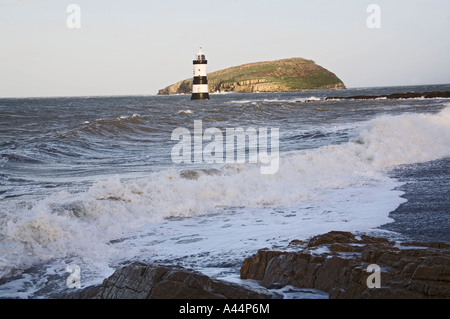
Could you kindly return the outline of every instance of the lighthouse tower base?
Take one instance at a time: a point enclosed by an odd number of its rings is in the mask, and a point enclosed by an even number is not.
[[[192,93],[191,98],[191,100],[207,100],[205,99],[209,100],[210,99],[209,94],[210,93]]]

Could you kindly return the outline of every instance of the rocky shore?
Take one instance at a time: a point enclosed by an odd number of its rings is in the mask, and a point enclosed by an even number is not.
[[[382,99],[397,99],[420,98],[450,98],[450,91],[434,91],[430,92],[417,92],[397,93],[382,95],[360,95],[354,96],[340,97],[336,96],[328,97],[324,100],[337,100],[348,99],[359,100]]]
[[[241,278],[257,280],[261,284],[261,289],[255,289],[211,278],[192,270],[177,266],[146,264],[136,262],[117,270],[100,285],[87,288],[65,294],[61,298],[100,299],[266,299],[281,298],[277,293],[270,293],[270,289],[278,289],[288,285],[296,287],[316,289],[328,293],[330,299],[401,298],[415,299],[432,298],[450,298],[450,244],[439,242],[415,242],[401,243],[390,241],[385,238],[362,235],[358,236],[352,233],[332,231],[328,233],[316,236],[307,241],[293,240],[285,250],[261,249],[253,255],[244,260],[240,272]],[[379,275],[379,288],[370,288],[371,276]],[[379,266],[379,273],[370,271],[369,265]]]
[[[118,269],[100,285],[86,288],[63,296],[64,298],[75,299],[73,298],[86,299],[265,299],[273,297],[268,293],[263,291],[252,290],[235,284],[213,279],[196,271],[178,266],[166,265],[146,264],[138,262],[133,263]]]
[[[241,278],[259,280],[264,287],[291,285],[298,287],[319,289],[328,293],[330,299],[379,298],[450,298],[450,245],[442,242],[426,243],[413,242],[409,243],[398,243],[382,238],[363,235],[359,236],[346,232],[331,232],[314,237],[307,242],[295,241],[291,242],[293,251],[275,251],[263,249],[258,251],[255,255],[245,260],[241,269]],[[367,271],[369,265],[376,265],[380,267],[380,288],[369,288],[367,282],[371,272]]]

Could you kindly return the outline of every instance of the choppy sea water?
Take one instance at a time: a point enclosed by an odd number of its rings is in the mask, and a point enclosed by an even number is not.
[[[48,298],[69,290],[67,265],[76,264],[81,271],[80,287],[99,283],[121,265],[134,260],[182,265],[215,277],[237,281],[241,261],[263,247],[283,248],[293,239],[303,239],[332,230],[381,233],[387,236],[408,235],[408,228],[386,227],[382,225],[396,225],[390,214],[407,202],[406,185],[421,184],[424,168],[438,164],[439,171],[427,170],[427,191],[438,194],[449,183],[440,179],[438,184],[429,181],[449,171],[450,141],[450,103],[449,99],[347,100],[324,101],[327,96],[373,95],[412,91],[450,90],[450,85],[370,88],[330,91],[236,94],[212,94],[210,101],[190,101],[188,95],[167,96],[84,97],[0,99],[0,298]],[[227,161],[220,162],[194,161],[197,141],[204,156],[211,151],[212,139],[205,132],[223,132],[223,153],[225,159],[227,129],[279,130],[279,160],[275,174],[261,174],[262,163]],[[191,135],[193,164],[174,161],[173,149],[180,141],[171,135],[179,128]],[[433,224],[421,231],[437,240],[446,232],[447,223]],[[446,219],[447,204],[437,196],[436,214]],[[285,292],[286,298],[308,297],[307,292]],[[195,123],[202,123],[199,141]]]

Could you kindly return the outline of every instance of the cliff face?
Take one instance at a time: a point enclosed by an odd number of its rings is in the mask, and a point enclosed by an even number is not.
[[[316,64],[314,61],[301,58],[293,58],[274,61],[251,63],[229,68],[214,72],[208,73],[208,85],[210,93],[219,92],[240,92],[244,93],[257,92],[269,92],[296,91],[320,89],[346,89],[345,85],[335,74]],[[157,95],[184,94],[190,94],[192,89],[192,78],[175,83],[159,91]]]

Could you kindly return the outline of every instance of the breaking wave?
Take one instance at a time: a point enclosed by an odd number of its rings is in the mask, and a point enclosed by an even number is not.
[[[386,172],[395,166],[429,161],[450,156],[450,106],[435,114],[406,114],[391,116],[380,116],[366,123],[355,137],[344,143],[282,154],[278,173],[274,175],[262,175],[254,164],[228,164],[212,169],[170,169],[154,173],[140,179],[122,180],[118,176],[97,182],[86,191],[77,193],[59,192],[33,203],[8,205],[0,207],[0,278],[10,275],[13,270],[27,268],[37,263],[57,258],[63,258],[81,253],[88,258],[107,258],[115,253],[114,248],[110,243],[145,224],[162,221],[167,218],[197,216],[222,209],[237,207],[254,208],[277,207],[293,207],[305,201],[327,201],[323,191],[337,189],[367,187],[382,187],[393,184]],[[140,116],[123,119],[102,121],[92,125],[118,125],[123,120],[128,123],[141,121]],[[376,211],[369,224],[374,227],[385,221],[389,211]],[[398,199],[398,193],[391,195]]]

